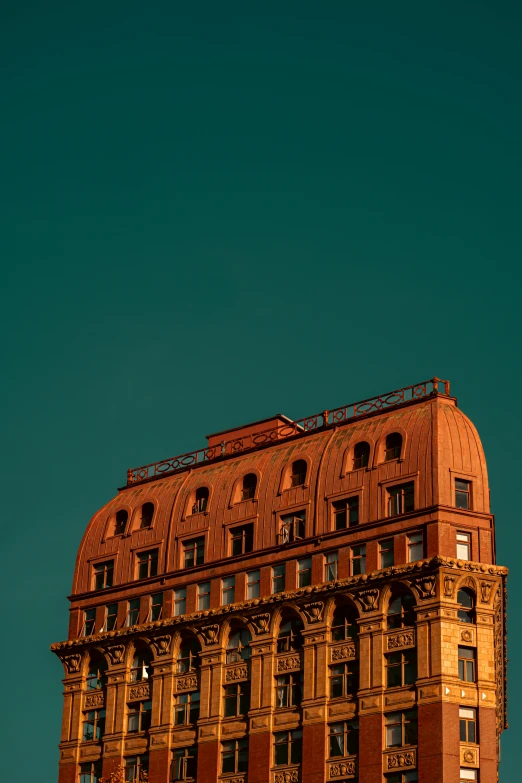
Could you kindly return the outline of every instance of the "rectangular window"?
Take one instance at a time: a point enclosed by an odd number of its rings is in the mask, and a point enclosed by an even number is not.
[[[348,721],[328,725],[329,735],[329,758],[343,757],[357,754],[359,749],[359,725],[357,721]]]
[[[423,559],[424,555],[423,540],[423,531],[410,534],[407,536],[408,550],[408,562],[415,562]]]
[[[388,516],[393,516],[405,513],[414,510],[414,482],[409,482],[404,484],[388,488]]]
[[[311,579],[312,575],[312,558],[305,558],[298,561],[298,587],[301,588],[311,585],[312,581]]]
[[[471,509],[471,482],[469,481],[459,479],[455,479],[455,506],[462,509],[469,510]]]
[[[178,748],[173,751],[173,760],[171,772],[171,780],[176,781],[195,781],[197,777],[197,746],[190,746],[192,747]]]
[[[359,545],[351,548],[351,575],[358,575],[366,573],[366,545]]]
[[[94,565],[94,589],[97,590],[105,589],[113,586],[114,561],[113,560]]]
[[[302,730],[294,730],[292,731],[279,732],[274,735],[274,765],[278,766],[301,763],[302,749]]]
[[[417,658],[415,648],[401,653],[399,652],[390,654],[386,656],[387,677],[387,688],[413,685],[417,678]]]
[[[384,779],[386,783],[418,783],[418,770],[408,770],[408,771],[401,773],[400,772],[387,774]]]
[[[291,543],[295,541],[303,539],[305,535],[306,512],[304,510],[293,514],[281,516],[280,543],[283,544]]]
[[[246,772],[248,768],[248,738],[222,742],[222,760],[221,769],[222,773],[237,773]]]
[[[457,546],[457,559],[464,560],[471,560],[471,534],[462,532],[457,532],[456,536]]]
[[[231,549],[231,555],[234,556],[244,554],[253,551],[253,538],[254,528],[253,524],[248,524],[230,529]]]
[[[180,588],[175,590],[174,591],[174,616],[178,616],[182,615],[186,613],[186,588]]]
[[[210,608],[210,582],[205,582],[198,585],[198,611],[206,610]]]
[[[388,713],[385,717],[385,724],[386,748],[399,747],[413,745],[417,745],[417,713],[416,709],[400,712]]]
[[[200,692],[180,693],[176,698],[176,703],[174,711],[174,721],[175,725],[192,725],[196,723],[199,717],[200,707]]]
[[[128,705],[128,733],[132,733],[146,731],[150,728],[152,707],[152,701],[148,700],[148,701],[134,703]]]
[[[189,540],[183,542],[183,568],[189,568],[195,565],[200,565],[204,563],[204,548],[205,540],[203,536],[198,538]]]
[[[260,596],[260,570],[256,570],[247,573],[247,599],[254,599]]]
[[[117,620],[118,604],[114,602],[113,604],[107,605],[105,609],[105,616],[104,631],[110,631],[115,630],[117,624]]]
[[[154,549],[146,552],[139,553],[137,558],[138,562],[138,579],[142,579],[155,576],[157,575],[158,565],[158,549]]]
[[[126,618],[125,626],[130,627],[138,624],[139,620],[140,604],[140,598],[128,601],[128,608]]]
[[[475,682],[475,650],[472,648],[458,646],[458,671],[459,679],[471,683]]]
[[[237,717],[246,715],[250,707],[250,684],[246,682],[225,686],[224,692],[224,717]]]
[[[125,779],[126,783],[137,783],[140,781],[147,780],[149,762],[148,764],[148,755],[142,755],[140,756],[133,756],[125,758]]]
[[[94,762],[82,763],[80,766],[80,770],[79,783],[99,783],[102,775],[102,762],[100,761]]]
[[[359,686],[359,662],[356,660],[335,665],[330,667],[330,698],[345,698],[353,696],[357,693]]]
[[[291,707],[300,705],[302,696],[302,677],[301,672],[296,672],[291,674],[281,675],[276,678],[276,708],[278,709]]]
[[[234,603],[235,593],[235,576],[230,576],[222,578],[222,605],[229,605]]]
[[[150,617],[150,621],[156,621],[162,618],[163,601],[163,593],[159,593],[151,596]]]
[[[337,551],[326,554],[325,559],[325,582],[332,581],[337,579],[338,571],[338,552]]]
[[[334,503],[334,530],[340,530],[349,527],[353,527],[359,524],[359,496],[355,496],[345,500]]]
[[[461,768],[460,771],[460,783],[470,783],[470,781],[478,781],[478,774],[477,770],[473,769]]]
[[[280,564],[273,567],[272,570],[272,594],[283,592],[285,589],[286,564]]]
[[[380,566],[381,569],[389,567],[394,565],[394,539],[388,539],[383,541],[379,542]]]
[[[459,710],[460,732],[460,741],[467,743],[478,743],[477,721],[475,708],[465,708],[461,707]]]
[[[84,622],[81,636],[89,636],[95,633],[95,629],[96,609],[92,608],[84,611]]]
[[[82,741],[87,741],[100,740],[103,736],[105,729],[105,721],[106,713],[104,709],[87,711],[83,715],[83,722]]]

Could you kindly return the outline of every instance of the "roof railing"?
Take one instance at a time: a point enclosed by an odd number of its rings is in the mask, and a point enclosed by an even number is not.
[[[290,423],[222,442],[216,446],[201,449],[132,469],[127,470],[127,486],[170,474],[179,470],[209,462],[215,459],[233,455],[274,442],[284,440],[296,435],[303,435],[325,427],[350,421],[362,416],[383,411],[437,394],[450,395],[450,381],[435,378],[374,397],[340,407],[330,411],[326,410]]]

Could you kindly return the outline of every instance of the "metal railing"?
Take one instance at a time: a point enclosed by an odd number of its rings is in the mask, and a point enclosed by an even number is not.
[[[298,420],[294,422],[277,426],[270,429],[245,435],[228,441],[222,441],[219,445],[201,449],[132,469],[127,470],[127,485],[160,477],[178,470],[208,462],[218,458],[232,455],[270,443],[286,439],[296,435],[303,435],[328,426],[350,421],[367,414],[376,413],[410,402],[437,394],[450,395],[450,385],[449,381],[434,378],[371,398],[337,408],[331,411],[327,410]]]

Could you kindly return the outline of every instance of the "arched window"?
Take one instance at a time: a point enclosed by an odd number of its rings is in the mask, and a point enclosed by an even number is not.
[[[399,433],[395,432],[386,436],[385,447],[385,461],[389,461],[398,458],[400,458],[401,454],[402,444],[402,437]]]
[[[208,503],[209,495],[209,491],[207,487],[201,487],[196,490],[195,497],[195,501],[192,507],[192,514],[203,512],[206,510]]]
[[[114,535],[124,535],[128,520],[128,512],[125,510],[119,510],[116,514],[115,520]]]
[[[88,690],[97,690],[103,688],[106,683],[106,678],[107,664],[104,658],[100,657],[96,657],[91,659],[86,681],[86,686]]]
[[[151,672],[152,653],[148,650],[140,650],[135,653],[130,673],[130,678],[131,682],[136,682],[149,679]]]
[[[387,616],[387,625],[388,629],[403,628],[401,627],[412,626],[415,624],[415,614],[414,610],[415,604],[415,600],[412,594],[407,592],[393,595],[390,601]]]
[[[141,512],[141,521],[140,528],[151,528],[154,512],[154,506],[152,502],[148,502],[142,505]]]
[[[356,619],[356,612],[348,607],[340,606],[335,609],[332,621],[331,632],[332,641],[338,641],[352,639],[356,639],[358,635],[358,625]]]
[[[293,487],[301,486],[305,484],[307,471],[307,464],[305,460],[295,460],[292,465],[290,486]]]
[[[230,634],[227,646],[226,659],[227,663],[232,663],[244,660],[248,660],[251,656],[251,650],[250,646],[251,636],[250,632],[244,628],[237,629]]]
[[[241,500],[244,501],[254,498],[257,484],[257,476],[252,473],[245,475],[242,481]]]
[[[277,651],[278,653],[301,649],[303,645],[302,631],[304,626],[300,618],[293,616],[287,618],[283,618],[279,631],[277,642]]]
[[[471,623],[475,623],[475,602],[473,592],[467,588],[463,588],[458,591],[457,598],[457,603],[459,604],[458,617],[461,622]]]
[[[201,648],[196,638],[188,638],[181,643],[177,659],[177,667],[178,673],[192,672],[196,670],[200,663],[199,653]]]
[[[368,466],[370,453],[370,447],[369,443],[363,441],[356,444],[354,448],[353,463],[353,468],[354,470],[362,468]]]

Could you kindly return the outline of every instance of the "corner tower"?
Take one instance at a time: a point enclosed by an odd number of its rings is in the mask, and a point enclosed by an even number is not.
[[[126,781],[221,783],[470,783],[497,783],[499,736],[505,726],[505,568],[497,565],[485,458],[477,431],[450,395],[449,383],[435,379],[295,422],[281,416],[210,436],[206,448],[129,471],[127,485],[91,519],[79,549],[73,583],[68,640],[52,645],[66,670],[59,783],[98,783],[113,774]]]

